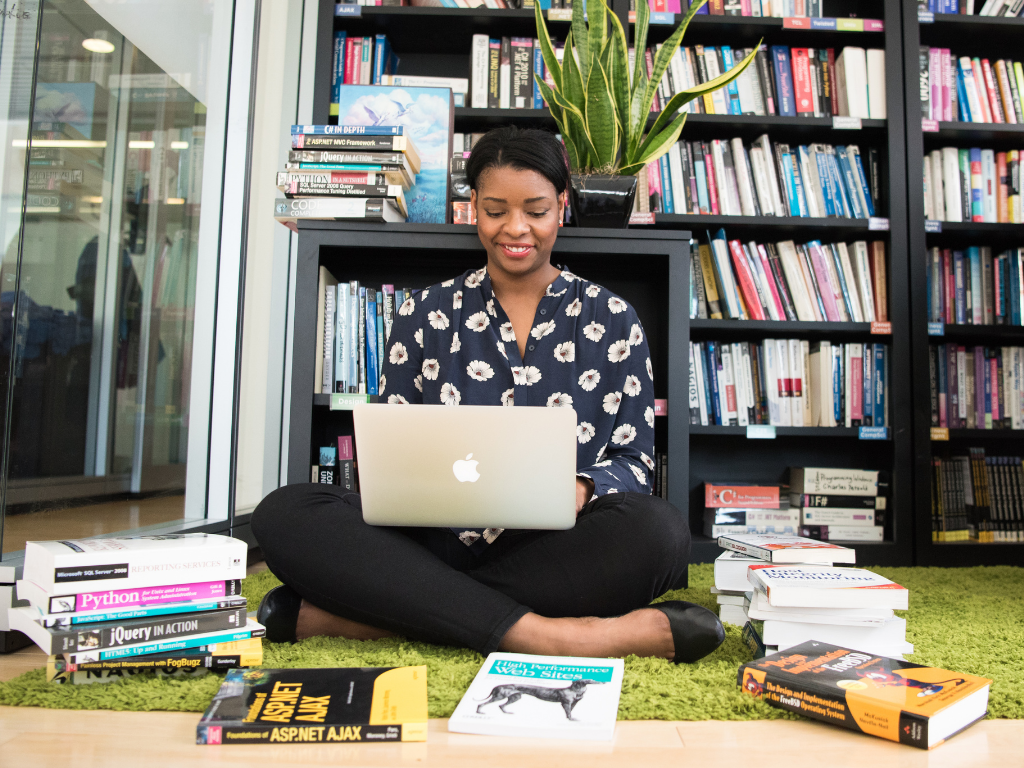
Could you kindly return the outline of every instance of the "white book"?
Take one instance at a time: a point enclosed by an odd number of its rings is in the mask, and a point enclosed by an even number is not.
[[[684,185],[682,173],[682,163],[679,143],[677,142],[671,146],[668,155],[669,169],[671,177],[671,185],[673,190],[682,190],[686,189],[688,185]],[[673,201],[674,213],[689,213],[685,208],[685,194],[681,194],[678,198],[673,194]]]
[[[890,609],[832,609],[810,608],[778,608],[770,606],[762,595],[754,591],[751,596],[748,614],[751,619],[765,621],[774,620],[819,625],[852,626],[880,626],[893,617],[895,613]]]
[[[805,569],[800,565],[765,565],[748,568],[748,580],[757,592],[766,597],[769,605],[776,607],[839,608],[884,608],[896,610],[908,610],[909,590],[867,569],[849,568]]]
[[[853,322],[865,322],[857,277],[852,264],[846,244],[839,241],[837,248],[839,255],[839,264],[842,269],[849,296]]]
[[[333,393],[334,379],[334,368],[335,362],[334,349],[336,322],[337,289],[336,284],[330,284],[325,287],[324,324],[323,345],[323,358],[321,392],[327,394]]]
[[[695,353],[694,357],[695,377],[696,381],[700,418],[700,424],[706,427],[709,423],[709,412],[706,393],[704,387],[704,357],[696,343],[693,343]]]
[[[804,384],[803,357],[800,339],[789,339],[787,344],[789,372],[792,393],[790,401],[791,419],[792,426],[797,427],[809,426],[804,423]]]
[[[715,180],[718,190],[719,204],[724,215],[740,215],[738,196],[734,199],[735,191],[728,178],[724,160],[724,154],[722,150],[722,141],[713,139],[711,146],[715,176]]]
[[[742,594],[729,594],[723,593],[716,595],[716,603],[719,605],[732,605],[739,606],[745,609],[749,607],[750,602],[747,595],[752,593],[747,592]]]
[[[810,342],[807,340],[801,340],[801,371],[803,390],[803,426],[815,426],[811,416],[811,411],[809,387],[810,355]]]
[[[511,108],[511,62],[504,61],[504,53],[499,57],[499,67],[498,71],[499,77],[499,108],[506,109]],[[504,43],[501,50],[504,51]]]
[[[734,372],[730,345],[723,343],[719,346],[722,366],[719,378],[719,386],[720,398],[723,414],[725,425],[738,425],[737,403]]]
[[[855,562],[856,554],[855,550],[837,545],[802,537],[771,534],[748,534],[719,537],[718,543],[720,547],[758,558],[770,563],[826,564],[830,565],[837,563],[851,564]]]
[[[819,625],[773,619],[765,620],[762,630],[762,640],[767,644],[792,646],[810,640],[865,650],[861,644],[881,645],[890,646],[906,643],[906,622],[904,618],[894,616],[879,625],[859,626]]]
[[[923,170],[923,177],[924,215],[926,220],[935,220],[932,201],[933,199],[933,185],[931,164],[929,155],[924,155]]]
[[[452,732],[504,736],[602,741],[611,741],[614,735],[623,675],[624,663],[622,659],[544,656],[506,653],[490,653],[449,720],[447,729]]]
[[[747,114],[764,115],[764,110],[763,106],[758,97],[758,84],[752,78],[756,77],[756,67],[748,67],[740,75],[737,79],[737,84],[741,113]]]
[[[810,367],[809,372],[811,403],[811,426],[819,426],[828,427],[835,426],[833,415],[832,398],[832,383],[831,374],[832,352],[830,342],[823,341],[816,343],[810,354]]]
[[[689,409],[692,417],[693,410],[699,412],[698,386],[696,368],[696,358],[694,346],[694,341],[689,342],[689,376],[688,399]]]
[[[763,358],[765,365],[764,380],[769,410],[769,423],[773,426],[781,426],[781,412],[779,386],[780,375],[779,371],[778,352],[774,339],[765,339],[762,344]]]
[[[489,56],[489,36],[485,34],[474,34],[472,38],[471,56],[472,76],[471,80],[472,86],[471,107],[476,108],[487,108],[488,102]]]
[[[853,245],[852,265],[855,271],[864,322],[872,322],[876,320],[875,311],[875,301],[872,280],[870,271],[868,245],[865,241],[855,241]]]
[[[803,507],[801,514],[801,523],[808,525],[824,525],[829,526],[829,540],[836,540],[832,530],[832,525],[847,526],[875,526],[875,510],[862,508],[820,507]]]
[[[826,211],[823,192],[813,156],[805,147],[801,146],[796,148],[802,179],[805,183],[805,195],[808,208],[809,217],[822,218],[826,217]]]
[[[766,171],[763,152],[760,147],[755,146],[750,149],[750,158],[754,176],[754,182],[759,205],[763,216],[775,216],[776,212]]]
[[[792,467],[789,469],[790,492],[794,494],[826,494],[878,496],[878,471],[840,468]]]
[[[868,98],[868,111],[871,119],[886,119],[885,51],[881,49],[867,49],[866,54],[866,71]]]
[[[943,159],[941,150],[933,150],[930,154],[930,158],[932,173],[932,209],[935,220],[943,221],[947,220],[945,210],[944,173]]]
[[[715,589],[740,593],[751,591],[746,576],[747,568],[751,565],[765,562],[759,558],[733,551],[727,550],[717,557],[714,563],[714,575]]]
[[[24,579],[32,581],[52,594],[76,594],[108,587],[120,589],[149,586],[245,578],[247,547],[244,541],[221,535],[196,533],[52,541],[28,541],[25,550]]]
[[[846,46],[836,60],[836,69],[840,114],[867,119],[871,117],[868,100],[868,80],[866,54],[865,49],[855,46]]]
[[[734,138],[730,142],[736,174],[740,206],[740,212],[745,216],[755,216],[754,199],[754,189],[752,180],[747,171],[747,166],[743,144],[741,138]]]
[[[765,309],[770,320],[786,320],[784,309],[777,304],[771,289],[774,279],[770,272],[770,264],[766,273],[765,267],[768,257],[763,245],[759,246],[755,241],[750,241],[744,248],[744,253],[750,255],[751,268],[756,276],[765,299]],[[761,260],[764,253],[764,262]]]
[[[336,295],[335,306],[336,320],[334,330],[334,379],[332,392],[347,392],[348,353],[350,352],[347,345],[349,316],[350,308],[348,300],[348,284],[343,282],[338,285],[335,290]]]
[[[849,428],[853,426],[852,421],[852,382],[853,378],[852,373],[852,360],[854,356],[854,348],[859,345],[848,343],[842,346],[842,365],[843,387],[842,391],[843,401],[842,405],[843,423],[844,427]]]
[[[677,48],[676,52],[670,61],[669,69],[672,81],[677,84],[678,89],[680,85],[685,89],[687,81],[684,73],[685,65],[682,55],[682,48]]]
[[[794,242],[790,240],[779,242],[777,248],[785,277],[790,290],[792,300],[797,317],[801,321],[814,321],[816,317],[812,304],[813,298],[805,281],[799,255],[796,250]]]
[[[746,405],[747,409],[752,409],[756,407],[754,396],[753,375],[753,370],[750,357],[750,347],[749,343],[745,342],[741,344],[742,364],[742,374],[744,378],[744,387],[747,400]]]
[[[827,540],[834,542],[880,542],[884,540],[884,527],[877,525],[870,526],[836,525],[829,524],[827,528]]]
[[[944,195],[945,221],[954,222],[959,222],[963,221],[959,160],[958,150],[953,147],[946,147],[941,150],[942,156],[943,188]]]
[[[792,417],[792,399],[790,359],[787,339],[779,339],[775,341],[778,364],[778,371],[782,384],[779,388],[779,410],[780,426],[793,426]]]
[[[741,627],[746,624],[749,619],[747,612],[742,606],[730,605],[719,605],[719,618],[723,624],[732,624]]]
[[[994,150],[988,149],[981,149],[982,176],[983,185],[982,192],[983,222],[997,223],[996,196],[996,188],[997,184],[995,158]],[[947,150],[943,148],[944,157]]]
[[[721,289],[724,296],[720,295],[720,300],[724,298],[728,314],[730,319],[740,319],[740,311],[737,297],[738,295],[728,251],[727,243],[724,239],[713,238],[710,243],[713,256],[718,269],[716,277],[720,277],[722,282]]]
[[[324,359],[323,354],[324,348],[323,343],[325,331],[325,314],[326,296],[329,286],[338,283],[325,266],[319,266],[317,301],[316,357],[315,361],[314,394],[320,394],[323,390],[323,377]]]
[[[709,81],[723,74],[718,65],[718,58],[714,48],[708,46],[704,48],[704,58]],[[725,88],[719,88],[711,93],[715,114],[724,115],[730,114],[727,100]]]
[[[703,530],[704,535],[710,538],[715,539],[725,536],[745,534],[762,534],[797,535],[799,531],[799,522],[791,523],[767,523],[743,525],[717,524],[705,519]]]
[[[734,392],[735,390],[737,425],[747,427],[749,414],[747,408],[748,398],[745,385],[746,379],[743,373],[744,366],[741,347],[740,343],[731,343],[730,348],[730,356],[732,361]]]
[[[772,202],[775,210],[775,215],[781,217],[788,216],[788,207],[784,204],[782,189],[776,170],[775,156],[771,142],[767,134],[763,134],[754,142],[762,150],[762,157],[770,186]]]
[[[468,94],[470,90],[469,78],[424,76],[420,75],[381,75],[381,85],[392,86],[417,87],[438,87],[449,88],[456,94]]]

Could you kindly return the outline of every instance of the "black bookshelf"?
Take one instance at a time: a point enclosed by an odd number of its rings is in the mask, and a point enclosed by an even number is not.
[[[924,153],[946,146],[992,148],[998,151],[1021,146],[1024,135],[1023,125],[940,122],[937,131],[924,131],[918,86],[919,46],[947,47],[957,55],[1019,58],[1021,33],[1024,29],[1024,19],[935,14],[932,22],[919,23],[916,3],[902,3],[906,130],[906,175],[909,182],[907,214],[909,288],[911,357],[913,362],[913,403],[912,416],[915,541],[915,562],[921,565],[956,566],[1024,563],[1024,544],[982,544],[975,542],[932,542],[932,456],[966,455],[968,447],[981,447],[995,455],[1024,453],[1024,432],[1016,430],[948,429],[948,440],[931,440],[930,392],[928,346],[953,341],[980,344],[1020,344],[1024,339],[1024,328],[1008,326],[944,325],[942,335],[929,336],[926,253],[929,247],[957,248],[969,245],[989,245],[996,248],[1024,245],[1024,225],[1003,223],[941,222],[941,232],[925,232],[922,186]]]

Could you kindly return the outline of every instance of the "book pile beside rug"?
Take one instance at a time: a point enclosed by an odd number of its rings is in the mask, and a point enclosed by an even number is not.
[[[826,541],[863,542],[883,542],[887,498],[884,492],[889,486],[885,474],[874,470],[805,467],[794,467],[789,470],[790,505],[799,513],[801,536]]]
[[[718,538],[718,544],[730,551],[716,560],[716,584],[731,588],[728,595],[737,595],[744,574],[748,591],[742,593],[746,602],[744,616],[728,609],[721,618],[747,619],[743,636],[756,658],[787,649],[809,640],[843,644],[871,653],[894,658],[913,652],[913,646],[906,641],[906,619],[895,616],[894,610],[908,610],[908,589],[865,569],[834,566],[854,564],[855,550],[826,542],[800,537],[771,534],[734,534]]]
[[[247,547],[243,541],[225,536],[197,533],[55,541],[27,542],[22,580],[17,582],[17,597],[30,605],[11,609],[9,622],[48,654],[47,680],[57,683],[87,683],[112,681],[145,672],[177,676],[198,676],[214,670],[262,664],[263,626],[247,617],[247,602],[241,595],[241,580],[245,578]]]

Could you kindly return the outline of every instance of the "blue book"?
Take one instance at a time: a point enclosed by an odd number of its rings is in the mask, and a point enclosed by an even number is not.
[[[378,136],[389,135],[405,135],[405,125],[291,125],[291,135],[373,135]]]
[[[704,390],[706,406],[708,414],[708,424],[716,424],[714,416],[707,361],[706,344],[695,343],[701,356],[701,364],[702,381]]]
[[[796,191],[796,182],[793,175],[793,165],[788,147],[788,145],[782,145],[780,153],[782,157],[783,174],[784,178],[782,181],[785,187],[786,194],[790,216],[797,217],[801,215],[800,210],[800,206]]]
[[[331,103],[337,103],[340,96],[340,86],[344,83],[346,31],[336,31],[334,34],[334,47],[333,54],[334,58],[332,71],[331,88]]]
[[[378,394],[379,372],[377,361],[376,301],[375,293],[371,289],[367,289],[366,294],[365,333],[367,394],[372,395]]]
[[[887,347],[882,344],[874,344],[874,351],[875,362],[872,406],[874,426],[885,426],[885,387],[887,367]]]
[[[869,185],[868,185],[858,146],[852,146],[853,160],[853,169],[855,173],[857,182],[860,184],[867,209],[867,215],[872,218],[875,214],[874,203],[871,196]]]
[[[534,45],[533,73],[541,79],[545,78],[545,68],[543,55],[543,51],[539,45]],[[533,86],[533,109],[544,109],[544,104],[540,89],[536,79],[534,79]],[[550,0],[548,0],[548,7],[550,7]],[[542,1],[542,8],[545,6]]]
[[[380,84],[382,75],[384,74],[384,66],[388,45],[386,35],[378,33],[375,37],[375,42],[373,54],[372,71],[371,84]]]
[[[796,116],[793,81],[791,69],[789,48],[785,46],[771,46],[771,53],[773,69],[778,100],[777,108],[779,116]]]
[[[982,324],[983,320],[982,305],[982,266],[980,248],[976,246],[969,246],[967,250],[966,257],[969,264],[970,288],[972,307],[972,316],[970,320],[973,324]]]
[[[958,324],[966,324],[966,303],[965,278],[964,255],[962,251],[953,251],[954,267],[954,285],[955,293],[954,306],[955,310],[954,315],[955,322]]]
[[[836,195],[834,181],[829,171],[826,154],[822,151],[816,151],[814,154],[820,183],[822,187],[824,201],[826,209],[826,215],[830,217],[839,215],[836,210]]]
[[[696,183],[698,199],[698,205],[701,212],[710,212],[710,207],[708,187],[706,169],[706,165],[702,157],[698,160],[694,158],[693,165],[696,171]],[[679,197],[680,201],[679,206],[681,208],[685,206],[685,194],[680,191]],[[689,211],[681,211],[685,213],[689,213]]]
[[[829,146],[827,160],[831,176],[832,175],[836,192],[836,206],[837,212],[842,211],[842,216],[847,217],[851,217],[852,211],[843,179],[842,175],[840,171],[834,147]]]
[[[956,72],[956,86],[957,98],[958,114],[960,122],[972,122],[970,107],[967,96],[962,68],[957,63]]]
[[[659,164],[661,180],[662,196],[662,206],[665,213],[675,213],[674,202],[674,198],[672,186],[670,169],[667,154],[663,154],[659,160]]]
[[[793,181],[796,198],[798,206],[799,216],[804,217],[809,217],[809,211],[805,194],[805,190],[796,153],[790,151],[788,155],[788,160]]]
[[[853,321],[854,315],[851,296],[837,248],[834,244],[820,246],[822,250],[832,261],[833,265],[838,277],[846,311],[850,321]],[[864,400],[865,404],[870,400]],[[869,377],[864,380],[870,381]]]
[[[716,342],[710,341],[707,344],[707,358],[712,397],[714,420],[715,424],[720,425],[724,423],[719,395],[718,381],[718,369],[719,365],[718,356],[716,352]]]
[[[734,80],[728,84],[727,88],[729,107],[729,114],[738,115],[742,115],[742,110],[740,104],[737,80]],[[735,66],[731,48],[730,46],[721,46],[721,52],[723,61],[726,71],[730,70]]]
[[[844,371],[843,370],[843,345],[832,345],[833,360],[832,373],[833,397],[834,411],[833,415],[837,425],[844,426],[843,399]]]
[[[378,382],[382,371],[385,348],[383,314],[383,295],[382,291],[376,291],[376,317],[375,322],[376,326],[377,348],[378,352],[377,359],[377,374]]]
[[[695,15],[709,15],[709,5],[706,3],[697,10]],[[686,7],[692,7],[693,3],[691,3]]]
[[[241,595],[232,597],[214,598],[206,600],[168,604],[143,606],[131,608],[113,609],[99,613],[47,615],[40,609],[37,621],[48,627],[55,626],[55,620],[74,626],[101,622],[122,621],[158,616],[213,611],[228,608],[237,608],[245,605],[245,600]]]
[[[105,649],[106,650],[79,652],[76,656],[98,661],[127,658],[135,656],[178,651],[214,644],[249,639],[253,636],[253,629],[247,627],[243,629],[231,629],[218,632],[205,633],[163,641],[157,641],[144,644]],[[260,635],[265,631],[260,629]]]
[[[1009,279],[1007,283],[1009,291],[1009,308],[1010,324],[1017,326],[1021,325],[1020,278],[1020,265],[1021,257],[1018,253],[1011,252],[1007,260],[1009,268]]]
[[[856,193],[856,181],[846,153],[846,147],[842,146],[836,146],[836,154],[839,167],[847,191],[852,214],[854,218],[866,218],[865,211],[863,211],[858,197]]]

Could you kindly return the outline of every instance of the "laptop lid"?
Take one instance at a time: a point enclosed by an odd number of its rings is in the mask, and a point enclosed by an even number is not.
[[[575,525],[576,481],[576,412],[569,408],[419,405],[404,406],[368,404],[353,409],[359,482],[364,520],[369,524],[399,526],[535,529],[569,529]]]

